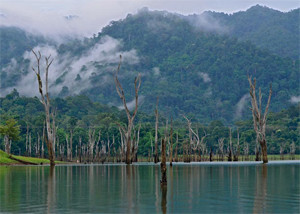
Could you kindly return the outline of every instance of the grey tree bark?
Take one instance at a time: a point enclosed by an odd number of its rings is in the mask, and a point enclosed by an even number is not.
[[[267,151],[266,134],[265,135],[267,116],[269,107],[272,94],[272,86],[270,83],[269,94],[269,95],[266,107],[264,113],[262,113],[262,96],[260,87],[259,89],[259,95],[258,100],[257,102],[256,91],[256,79],[254,78],[252,83],[252,77],[248,77],[250,88],[251,103],[252,109],[251,107],[252,115],[253,119],[254,129],[257,135],[257,139],[261,147],[263,159],[263,163],[268,163]]]
[[[53,127],[51,123],[51,118],[53,122],[56,119],[53,117],[51,117],[50,111],[50,107],[49,86],[49,82],[48,77],[49,69],[53,61],[53,59],[51,59],[51,55],[47,57],[45,57],[46,64],[45,69],[45,87],[43,90],[43,85],[41,77],[41,52],[40,54],[39,50],[37,54],[33,49],[32,51],[36,59],[37,64],[37,68],[32,68],[36,75],[38,80],[39,90],[41,97],[41,101],[44,107],[46,119],[46,124],[47,136],[46,143],[48,150],[49,157],[50,163],[51,166],[55,166],[55,162],[54,147],[53,145],[55,136],[55,127]],[[44,92],[45,89],[45,94]]]
[[[132,133],[133,123],[137,113],[138,107],[138,93],[140,88],[141,82],[141,77],[140,73],[135,79],[134,83],[135,89],[135,108],[132,114],[130,112],[127,106],[125,95],[123,88],[120,82],[119,81],[117,76],[120,69],[122,56],[120,54],[120,62],[118,66],[117,70],[114,76],[115,83],[116,85],[116,89],[119,96],[123,103],[124,108],[126,112],[128,122],[126,127],[127,129],[125,132],[125,142],[127,145],[126,158],[125,162],[127,163],[125,164],[131,164],[131,149],[130,151],[132,140]],[[122,130],[125,130],[124,126]]]

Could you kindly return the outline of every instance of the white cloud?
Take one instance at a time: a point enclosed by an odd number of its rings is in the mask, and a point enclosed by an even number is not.
[[[300,96],[292,96],[290,100],[291,103],[299,103],[300,101]]]
[[[154,67],[153,70],[153,72],[155,76],[159,76],[161,72],[160,73],[160,68],[158,67]]]
[[[245,1],[237,0],[192,0],[188,1],[180,0],[162,0],[158,1],[152,0],[73,0],[28,0],[24,1],[16,0],[0,0],[0,25],[11,26],[18,26],[30,32],[38,32],[55,39],[60,39],[66,36],[77,37],[90,36],[98,32],[112,20],[118,20],[125,17],[129,13],[135,14],[141,7],[148,7],[152,10],[165,10],[182,14],[199,14],[208,10],[225,12],[230,13],[247,9],[251,6],[258,4],[264,5],[286,11],[300,6],[299,0],[249,0]],[[207,19],[202,19],[199,23],[207,27]],[[76,16],[79,18],[66,19],[65,16]]]
[[[127,107],[130,111],[134,109],[135,107],[135,97],[133,100],[127,103]],[[141,106],[143,102],[145,97],[142,95],[140,95],[138,99],[138,106]],[[118,106],[119,109],[121,110],[125,109],[123,105]]]
[[[106,36],[86,53],[80,56],[74,56],[69,54],[62,56],[57,53],[55,47],[49,46],[39,46],[34,48],[35,52],[40,51],[43,57],[51,55],[54,60],[49,71],[49,89],[52,94],[57,95],[61,90],[63,86],[67,86],[71,94],[76,94],[85,89],[87,89],[91,86],[90,81],[92,75],[102,75],[101,80],[98,84],[105,84],[108,82],[112,81],[112,73],[116,69],[111,65],[116,65],[119,61],[119,56],[122,55],[123,63],[130,64],[135,64],[139,62],[139,59],[135,50],[125,51],[126,52],[120,51],[122,44],[119,40]],[[5,95],[15,88],[23,95],[30,96],[38,95],[38,87],[35,74],[31,69],[32,67],[36,67],[36,61],[33,54],[30,52],[25,52],[23,56],[30,61],[29,72],[23,76],[16,86],[13,86],[1,92],[1,96]],[[8,70],[16,66],[12,63],[5,69]],[[78,74],[80,77],[80,81],[75,80]],[[42,60],[42,66],[45,64]],[[81,69],[84,67],[85,65],[85,69]],[[43,72],[43,66],[41,70]]]
[[[247,103],[247,101],[250,97],[251,96],[247,93],[248,94],[243,95],[241,99],[238,102],[236,106],[235,117],[235,119],[240,119],[242,115],[242,113],[246,103]]]
[[[211,79],[208,74],[203,72],[199,72],[199,76],[202,78],[205,83],[211,82]]]

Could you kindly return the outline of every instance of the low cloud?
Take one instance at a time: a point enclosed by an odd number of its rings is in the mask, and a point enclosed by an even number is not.
[[[300,96],[292,96],[290,100],[291,103],[299,103],[300,101]]]
[[[211,79],[207,73],[199,72],[199,75],[205,83],[211,82]]]
[[[68,87],[70,95],[79,93],[84,90],[96,85],[90,83],[94,76],[101,76],[101,81],[96,83],[102,85],[111,81],[112,72],[114,72],[116,65],[119,61],[119,56],[122,55],[123,63],[126,64],[138,64],[139,59],[135,50],[125,51],[121,51],[122,44],[119,40],[106,36],[101,39],[101,41],[91,48],[85,53],[79,56],[75,56],[71,54],[61,55],[58,54],[56,48],[52,46],[39,46],[34,48],[35,51],[40,51],[43,56],[41,64],[44,66],[44,56],[51,56],[54,60],[49,71],[49,82],[51,94],[58,95],[64,86]],[[22,95],[29,96],[38,95],[38,87],[35,75],[31,68],[37,66],[34,56],[31,52],[25,52],[23,56],[24,58],[30,61],[28,71],[17,84],[3,91],[1,95],[2,96],[10,92],[15,87]],[[4,69],[7,71],[14,68],[16,64],[14,60],[9,66]],[[43,71],[43,66],[41,70]]]
[[[134,109],[135,107],[135,97],[133,100],[127,103],[127,106],[130,111]],[[144,101],[144,98],[146,98],[142,95],[140,95],[138,101],[138,105],[141,106]],[[117,107],[121,110],[125,109],[126,108],[122,105],[121,105]]]
[[[159,76],[161,72],[160,73],[160,68],[158,67],[154,67],[153,69],[153,73],[155,76]]]
[[[213,17],[210,13],[211,12],[205,12],[200,15],[196,15],[196,14],[188,16],[187,18],[191,24],[193,26],[202,31],[215,32],[220,33],[224,33],[228,31],[228,29],[224,26],[220,24],[218,20]]]
[[[244,94],[246,95],[243,95],[241,99],[238,102],[236,106],[235,117],[235,119],[240,119],[242,117],[242,113],[245,106],[247,102],[250,97],[250,95],[248,94]]]

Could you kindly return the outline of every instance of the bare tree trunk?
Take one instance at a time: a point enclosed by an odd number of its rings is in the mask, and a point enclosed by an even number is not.
[[[232,150],[232,137],[231,128],[229,128],[229,148],[228,161],[232,161],[232,155],[233,157]]]
[[[167,180],[166,171],[167,171],[166,166],[166,143],[164,139],[162,139],[162,143],[161,147],[162,145],[161,160],[162,158],[161,165],[161,177],[162,175],[161,181],[160,181],[162,185],[166,185],[167,184]]]
[[[260,87],[259,89],[259,95],[258,104],[257,101],[255,89],[256,87],[256,79],[254,78],[252,83],[252,77],[248,77],[249,84],[250,86],[250,90],[251,102],[252,108],[251,108],[253,119],[254,129],[257,135],[258,141],[260,144],[262,152],[263,158],[263,163],[268,163],[267,153],[266,134],[265,136],[266,125],[267,115],[270,103],[272,92],[272,86],[270,83],[269,95],[267,103],[264,114],[262,112],[262,96]]]
[[[260,141],[261,149],[262,151],[263,163],[268,163],[267,150],[267,145],[265,139],[262,141]]]
[[[51,166],[55,166],[55,158],[53,145],[55,136],[55,127],[51,127],[51,126],[50,103],[48,83],[48,75],[49,69],[53,61],[52,59],[51,61],[51,54],[49,57],[45,57],[46,62],[45,73],[45,95],[43,91],[43,86],[41,78],[40,67],[41,54],[39,51],[38,54],[32,50],[32,51],[35,56],[37,64],[37,70],[36,68],[32,68],[33,70],[36,74],[38,80],[39,90],[41,97],[41,101],[45,109],[46,123],[47,136],[46,143],[48,150],[49,157],[50,163]],[[56,120],[53,117],[52,120]]]
[[[176,141],[175,154],[175,162],[178,162],[178,132],[177,130],[176,137]]]
[[[45,134],[45,122],[44,120],[43,129],[42,137],[42,141],[41,144],[42,142],[41,149],[41,158],[44,158],[44,145],[46,137]]]
[[[72,151],[73,137],[73,130],[71,130],[70,133],[70,161],[72,161]]]
[[[223,157],[224,151],[224,138],[219,138],[221,139],[218,139],[219,152],[221,156],[221,161],[225,160],[224,159],[224,155]]]
[[[29,157],[31,157],[31,133],[29,133]]]
[[[158,115],[159,117],[158,112],[158,100],[159,100],[157,96],[156,108],[155,111],[155,116],[156,120],[155,125],[155,150],[154,163],[158,163],[159,162],[158,153]]]
[[[214,161],[213,160],[213,155],[212,148],[210,148],[210,162]]]
[[[173,121],[171,117],[171,123],[170,138],[170,154],[169,159],[170,165],[172,168],[173,154]]]
[[[25,124],[27,125],[26,128],[27,126],[26,131],[26,156],[29,156],[28,147],[29,143],[28,145],[29,139],[29,127],[28,123]]]
[[[10,153],[9,150],[9,138],[6,134],[4,137],[5,147],[5,151],[8,155]]]
[[[119,81],[117,76],[120,69],[122,56],[120,54],[120,62],[119,64],[116,72],[114,78],[116,86],[116,89],[119,96],[123,103],[125,111],[126,111],[128,122],[127,127],[127,132],[123,126],[122,128],[125,134],[125,138],[127,146],[126,157],[126,164],[131,164],[131,149],[130,151],[131,145],[131,141],[132,129],[134,120],[137,113],[138,107],[138,94],[141,83],[141,76],[139,73],[138,75],[135,79],[134,83],[135,87],[135,108],[133,113],[131,114],[127,106],[124,90],[123,89],[120,82]]]

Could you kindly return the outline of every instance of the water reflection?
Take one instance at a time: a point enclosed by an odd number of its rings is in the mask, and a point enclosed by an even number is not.
[[[54,166],[50,166],[49,173],[48,183],[47,200],[47,213],[53,213],[54,208],[55,204],[55,168]]]
[[[0,212],[27,213],[149,213],[225,213],[299,213],[300,187],[300,164],[237,165],[202,165],[180,164],[175,163],[172,168],[168,168],[168,183],[166,188],[160,187],[160,174],[159,165],[102,165],[68,166],[56,166],[54,170],[47,166],[15,167],[0,167]]]
[[[167,212],[167,186],[165,185],[161,185],[162,196],[161,199],[161,209],[163,214],[166,214]]]
[[[266,213],[266,205],[267,187],[267,165],[265,164],[262,166],[258,167],[259,169],[257,170],[256,177],[256,192],[254,202],[253,213]]]

